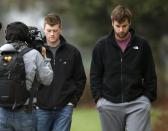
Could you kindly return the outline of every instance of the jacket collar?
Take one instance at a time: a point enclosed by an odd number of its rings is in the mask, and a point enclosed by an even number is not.
[[[115,41],[114,29],[108,34],[107,38],[111,41],[113,41],[111,43],[116,46],[117,46],[116,39]],[[134,42],[133,41],[135,38],[135,30],[132,28],[130,28],[129,31],[131,33],[131,37],[130,44]]]
[[[66,40],[61,34],[60,36],[60,47],[64,46],[66,44]],[[47,47],[48,47],[46,39],[46,37],[43,38],[45,39],[43,39],[45,43],[44,45]]]

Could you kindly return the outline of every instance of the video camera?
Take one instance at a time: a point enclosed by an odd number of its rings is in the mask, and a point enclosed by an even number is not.
[[[41,52],[41,48],[44,47],[44,41],[42,33],[38,28],[33,26],[29,26],[28,29],[29,27],[29,40],[28,44],[30,48],[33,48],[39,51],[40,52]]]

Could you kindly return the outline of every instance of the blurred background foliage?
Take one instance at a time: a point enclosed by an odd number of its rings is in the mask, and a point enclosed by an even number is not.
[[[3,24],[3,28],[0,32],[0,42],[3,43],[5,42],[4,34],[5,30],[7,24],[14,21],[22,21],[28,25],[35,26],[42,30],[43,28],[43,17],[47,14],[53,12],[60,14],[63,24],[63,34],[67,39],[71,43],[77,47],[81,52],[87,76],[88,81],[86,86],[85,91],[81,99],[80,104],[93,104],[93,102],[90,91],[89,80],[89,72],[91,57],[91,52],[95,44],[95,41],[101,36],[106,34],[110,32],[112,28],[111,23],[110,15],[112,10],[115,5],[122,4],[128,6],[132,11],[133,14],[132,27],[135,28],[136,32],[144,36],[148,39],[151,46],[156,64],[157,73],[158,77],[158,91],[159,99],[167,96],[168,76],[168,59],[167,61],[168,53],[168,30],[167,26],[168,20],[168,0],[150,0],[146,1],[138,0],[131,1],[133,0],[23,0],[17,0],[13,1],[9,0],[0,0],[0,20]]]
[[[100,131],[100,124],[98,120],[98,115],[95,109],[90,109],[90,107],[93,107],[94,102],[91,95],[90,91],[89,78],[89,74],[91,58],[91,53],[97,39],[103,35],[107,34],[112,30],[111,23],[110,15],[112,10],[115,5],[122,4],[128,6],[131,10],[133,14],[132,27],[135,28],[136,32],[147,38],[149,42],[152,49],[156,65],[157,74],[158,78],[158,100],[163,98],[165,99],[168,95],[168,29],[168,0],[149,0],[145,1],[139,0],[14,0],[16,1],[8,0],[0,0],[0,20],[4,26],[0,32],[0,42],[2,45],[5,41],[5,29],[7,24],[14,21],[21,21],[25,23],[30,26],[37,26],[41,31],[43,28],[43,19],[45,15],[52,12],[56,12],[61,16],[63,25],[62,26],[63,30],[62,33],[66,38],[69,42],[76,46],[81,52],[87,76],[87,82],[85,90],[79,104],[80,106],[86,108],[79,109],[77,108],[73,116],[72,130],[75,131],[79,130],[82,131]],[[152,118],[154,122],[156,121],[162,112],[163,111],[154,110],[152,113]]]

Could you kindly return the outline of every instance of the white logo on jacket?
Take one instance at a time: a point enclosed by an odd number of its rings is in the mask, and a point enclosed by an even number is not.
[[[138,50],[140,48],[138,46],[134,46],[133,49]]]

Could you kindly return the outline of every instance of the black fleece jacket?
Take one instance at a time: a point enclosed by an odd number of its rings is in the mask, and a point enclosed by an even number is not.
[[[147,97],[152,101],[156,100],[157,94],[157,79],[155,71],[155,67],[151,50],[146,40],[135,33],[133,29],[130,29],[131,39],[124,53],[122,52],[120,48],[116,42],[114,35],[114,30],[109,35],[105,36],[98,40],[95,47],[93,51],[92,58],[90,74],[91,87],[93,96],[96,102],[101,96],[108,100],[115,103],[119,103],[128,102],[134,100],[138,97],[143,95]]]
[[[71,102],[72,103],[76,106],[83,92],[85,85],[86,81],[86,77],[82,61],[80,52],[73,46],[67,43],[63,37],[62,35],[60,38],[60,45],[56,52],[55,59],[52,53],[48,48],[47,51],[47,57],[51,59],[51,63],[54,74],[53,82],[50,86],[46,87],[41,86],[38,91],[37,98],[37,106],[38,106],[43,109],[52,109],[56,107],[63,107],[68,104],[67,103]]]

